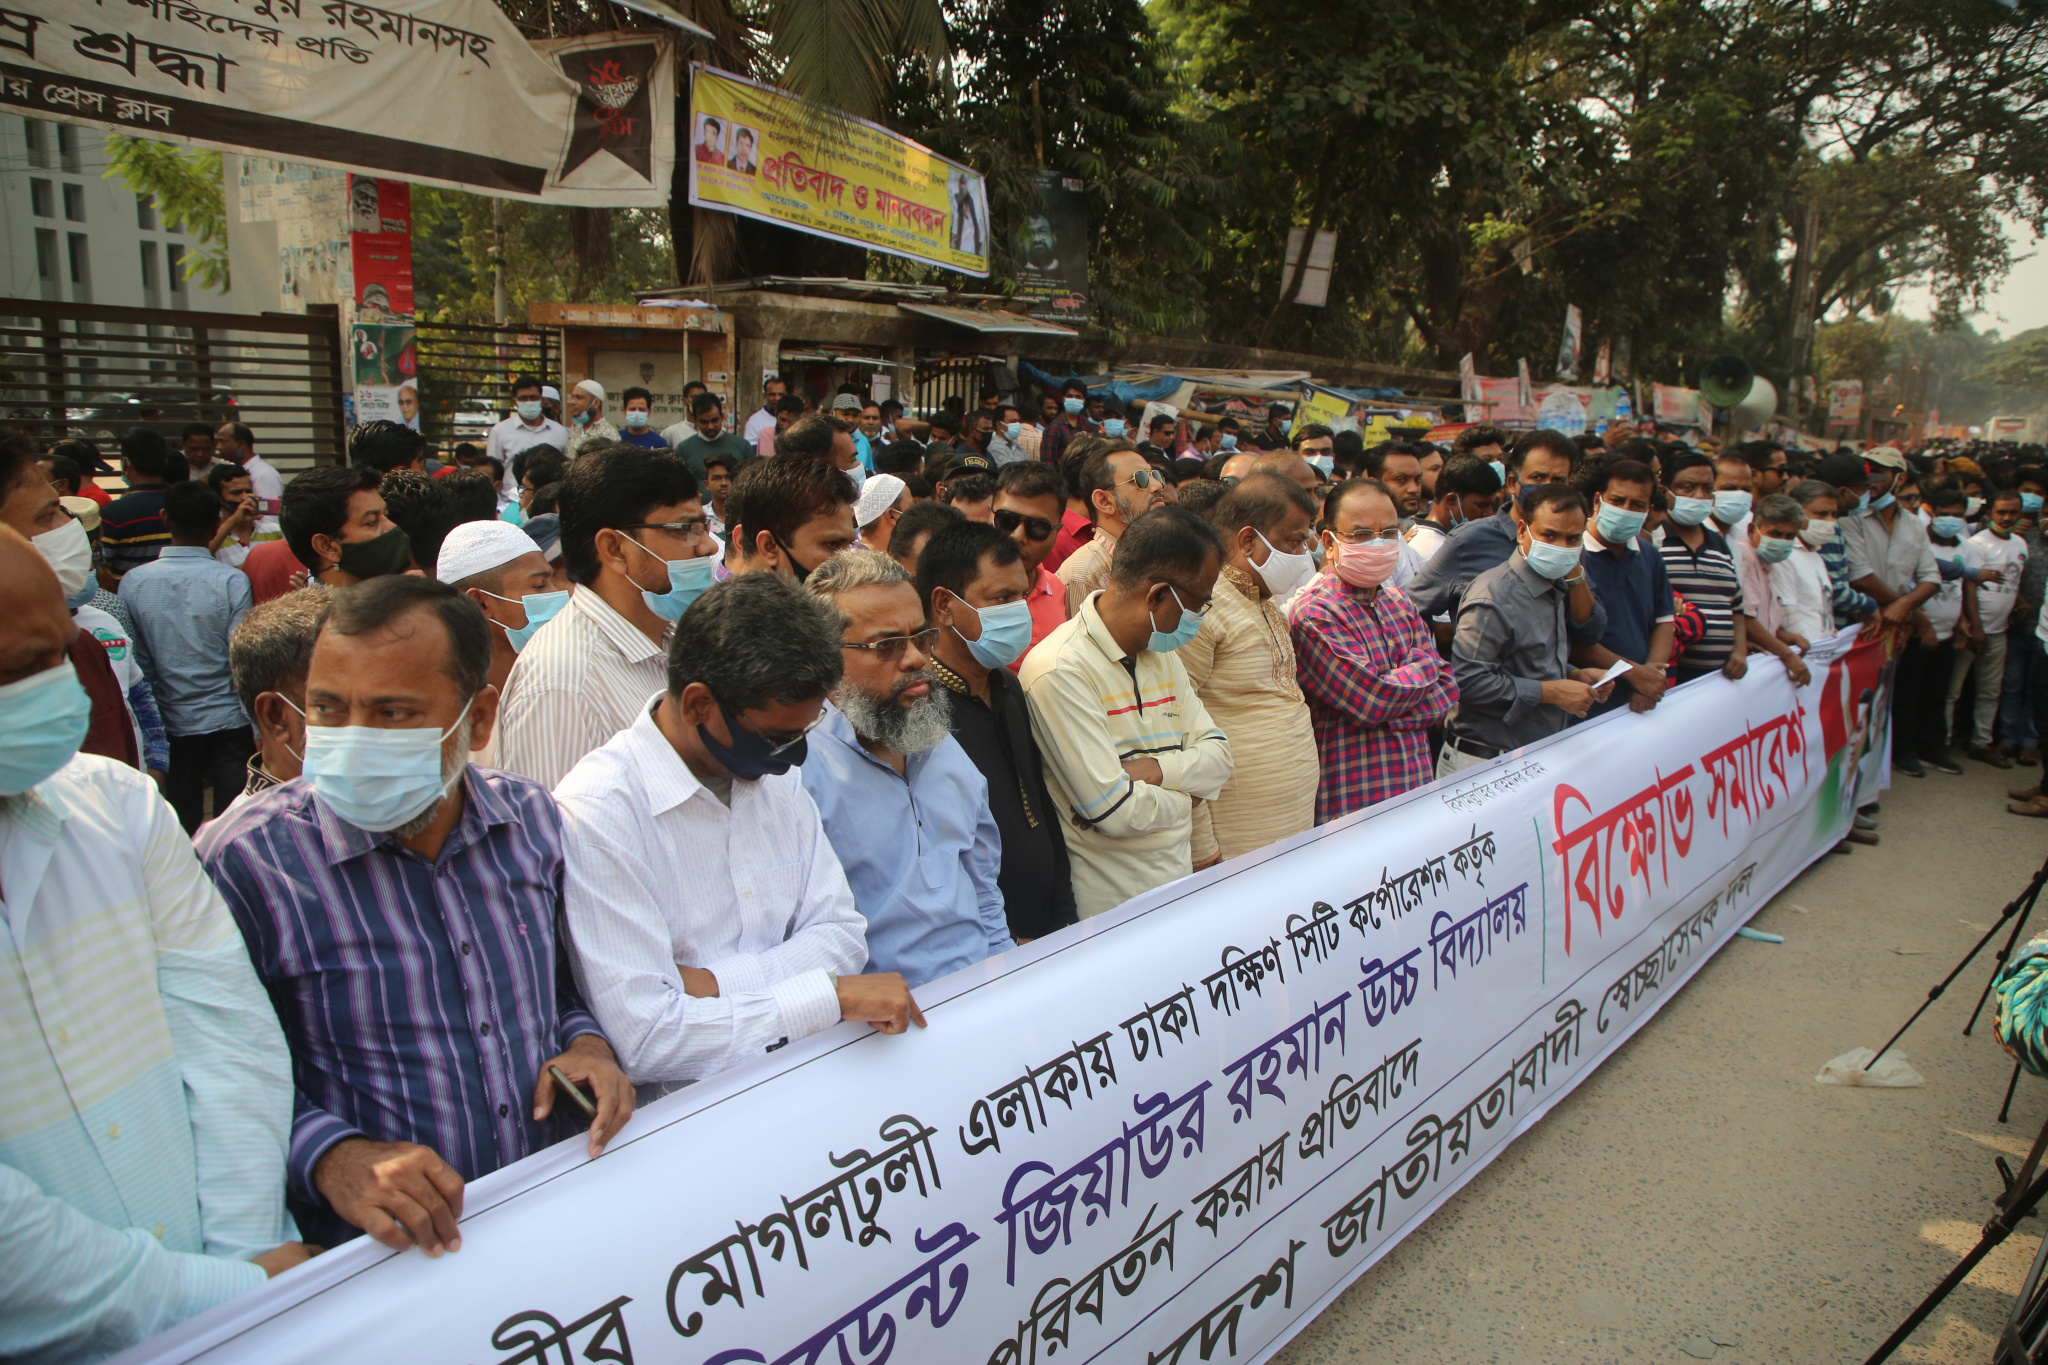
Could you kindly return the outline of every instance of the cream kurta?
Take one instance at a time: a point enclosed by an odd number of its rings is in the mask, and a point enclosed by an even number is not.
[[[1177,653],[1213,722],[1229,737],[1235,768],[1216,800],[1200,804],[1194,814],[1192,857],[1197,864],[1215,856],[1233,857],[1311,828],[1320,771],[1310,712],[1296,678],[1295,656],[1287,623],[1270,599],[1261,599],[1254,575],[1228,565],[1218,577],[1208,615],[1198,635]]]

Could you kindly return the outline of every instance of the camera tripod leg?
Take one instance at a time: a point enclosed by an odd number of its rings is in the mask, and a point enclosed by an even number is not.
[[[2011,956],[2022,934],[2042,888],[2041,878],[2037,876],[2022,897],[2025,903],[2018,911],[2016,920],[2004,946],[1996,955],[1993,968],[1974,1010],[1963,1031],[1964,1036],[1970,1036],[2000,975]]]
[[[2028,886],[2002,909],[1999,919],[1983,935],[1948,975],[1928,991],[1926,998],[1894,1035],[1874,1055],[1869,1065],[1875,1065],[1931,1006],[1996,934],[2006,921],[2019,915],[2024,924],[2023,910],[2029,914],[2044,885],[2048,883],[2048,859],[2044,859],[2042,867],[2033,875]],[[2005,954],[2000,955],[2001,965],[2017,939],[2020,926],[2015,926]]]
[[[2012,1101],[2022,1069],[2020,1064],[2016,1062],[2013,1071],[2002,1105],[1996,1120],[2001,1124],[2007,1123]]]

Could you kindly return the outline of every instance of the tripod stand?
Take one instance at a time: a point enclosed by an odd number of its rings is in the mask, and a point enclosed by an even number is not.
[[[1929,990],[1923,1002],[1868,1063],[1872,1067],[1945,992],[1948,987],[2009,920],[2014,921],[2005,943],[1996,953],[1993,970],[1964,1029],[1963,1036],[1970,1036],[2002,969],[2009,959],[2048,880],[2048,858],[2023,890],[2003,907],[1998,919],[1943,979]],[[1999,1122],[2005,1123],[2019,1072],[2017,1063],[1999,1115]]]
[[[1957,1285],[1961,1284],[1980,1262],[2014,1231],[2019,1220],[2032,1214],[2048,1190],[2048,1170],[2041,1170],[2041,1161],[2048,1144],[2048,1122],[2044,1124],[2018,1174],[2009,1177],[2001,1161],[1999,1174],[2007,1179],[2006,1189],[1996,1203],[1994,1215],[1985,1223],[1977,1244],[1871,1355],[1865,1365],[1878,1365],[1893,1355]],[[2028,1354],[2009,1356],[2004,1354],[2007,1344],[2017,1339],[2011,1322],[2001,1343],[2000,1365],[2024,1365],[2033,1358]],[[2032,1296],[2024,1292],[2012,1318],[2015,1323],[2028,1313]],[[2041,1267],[2038,1256],[2028,1285],[2036,1283]]]

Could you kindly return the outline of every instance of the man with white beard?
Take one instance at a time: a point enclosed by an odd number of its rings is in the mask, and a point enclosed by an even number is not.
[[[841,613],[844,677],[832,696],[801,771],[866,923],[870,972],[900,972],[912,989],[1012,947],[999,884],[1000,841],[983,776],[949,732],[946,691],[935,685],[927,666],[934,637],[911,577],[890,557],[860,546],[839,552],[809,574],[804,587]]]

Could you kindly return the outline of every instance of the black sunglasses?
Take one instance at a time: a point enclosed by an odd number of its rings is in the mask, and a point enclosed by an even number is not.
[[[1054,523],[1042,518],[1025,515],[1009,509],[998,509],[993,514],[993,522],[997,529],[1007,535],[1013,534],[1020,526],[1024,527],[1027,537],[1034,541],[1043,541],[1054,534]]]

